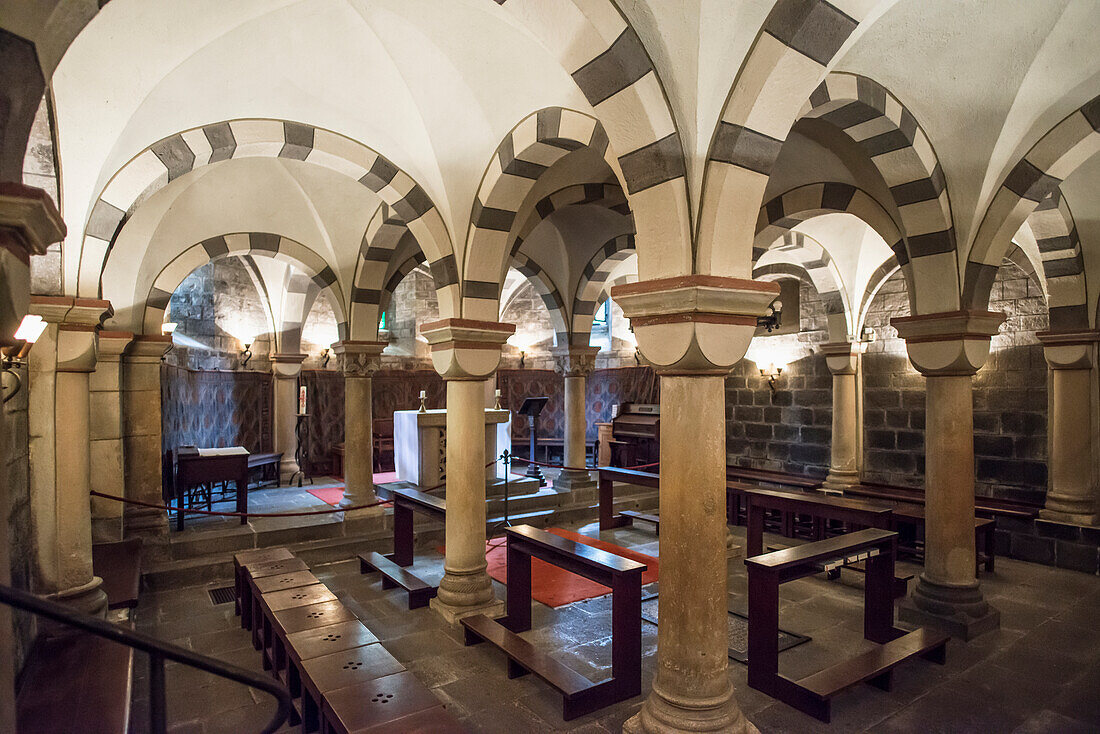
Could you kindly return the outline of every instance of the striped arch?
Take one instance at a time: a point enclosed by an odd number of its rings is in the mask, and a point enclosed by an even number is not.
[[[605,298],[609,288],[606,280],[616,264],[633,255],[636,251],[634,234],[625,234],[611,239],[598,249],[586,265],[578,282],[575,294],[572,313],[572,343],[587,347],[594,314]]]
[[[320,286],[306,274],[288,269],[284,276],[282,292],[282,322],[279,326],[278,345],[279,350],[286,353],[299,353],[301,349],[301,342],[303,327],[310,311],[321,291]]]
[[[661,259],[665,271],[652,276],[691,273],[691,230],[684,150],[663,85],[639,36],[613,0],[495,0],[557,56],[563,68],[568,71],[604,126],[618,158],[613,168],[625,184],[642,248],[665,249]],[[672,257],[667,251],[674,244],[681,250]]]
[[[882,287],[900,268],[895,260],[887,259],[874,271],[868,281],[860,301],[855,332],[857,335],[861,333],[870,307],[874,298]],[[907,290],[910,290],[908,282],[906,284]]]
[[[772,7],[750,51],[734,80],[707,153],[697,246],[696,272],[717,275],[747,275],[751,244],[743,234],[756,217],[773,166],[794,122],[798,119],[800,105],[820,83],[836,54],[857,29],[867,10],[865,3],[842,0],[778,0]]]
[[[237,119],[191,129],[160,140],[137,155],[114,174],[100,193],[85,224],[77,277],[77,292],[81,295],[97,295],[101,292],[100,277],[108,253],[116,237],[140,203],[173,181],[200,167],[226,160],[250,157],[284,158],[312,163],[353,178],[374,192],[404,220],[432,261],[453,255],[453,248],[444,221],[428,195],[414,180],[377,152],[340,134],[301,123],[264,119]]]
[[[186,249],[165,266],[156,277],[145,300],[143,323],[143,331],[147,334],[159,334],[172,293],[191,272],[214,259],[230,255],[264,256],[288,262],[304,272],[315,285],[326,295],[336,314],[338,332],[341,339],[348,338],[347,323],[343,294],[332,270],[318,254],[308,247],[288,238],[276,234],[251,232],[228,234],[205,240]]]
[[[987,303],[994,278],[1013,236],[1042,202],[1053,195],[1065,178],[1100,149],[1100,97],[1098,95],[1065,118],[1044,135],[1010,171],[995,194],[982,219],[969,254],[964,277],[964,301],[972,307],[982,307]]]
[[[396,208],[383,203],[369,221],[360,248],[351,294],[351,333],[353,339],[370,340],[375,339],[378,322],[384,309],[381,299],[391,259],[402,244],[413,243],[415,248],[425,255],[424,260],[430,260],[430,269],[434,278],[442,318],[455,317],[458,288],[458,276],[455,256],[450,253],[433,260],[430,252],[421,247],[415,231]]]
[[[638,282],[638,275],[633,273],[626,273],[611,280],[605,281],[598,297],[596,301],[592,316],[593,316],[610,296],[611,289],[619,285]],[[591,319],[590,317],[589,330],[589,334],[591,330]]]
[[[538,225],[556,211],[569,206],[591,205],[601,206],[626,216],[630,216],[630,210],[624,193],[618,183],[590,183],[572,185],[559,190],[543,198],[537,203],[516,232],[509,251],[513,256],[520,250],[524,241]]]
[[[389,308],[394,293],[404,278],[426,261],[422,252],[416,252],[393,271],[382,289],[378,307],[379,317]]]
[[[567,315],[564,302],[557,287],[546,273],[534,260],[522,253],[516,253],[512,259],[512,265],[531,281],[536,291],[542,299],[550,315],[551,321],[555,330],[555,346],[563,346],[569,343]],[[505,304],[501,304],[500,310],[503,311]]]
[[[891,191],[901,221],[904,246],[894,248],[899,264],[912,284],[910,300],[914,314],[956,310],[959,306],[958,271],[955,233],[945,177],[928,137],[912,114],[880,84],[865,77],[844,73],[831,73],[813,93],[803,111],[803,116],[822,119],[836,126],[865,151]]]
[[[774,274],[789,274],[791,267],[804,272],[824,302],[829,326],[830,337],[833,341],[846,339],[852,332],[854,326],[848,297],[842,287],[839,272],[826,249],[816,240],[800,232],[785,232],[780,239],[775,240],[762,257],[765,262],[754,263],[753,278]]]
[[[1056,188],[1050,195],[1043,199],[1029,215],[1026,221],[1035,237],[1042,260],[1041,265],[1045,279],[1051,330],[1056,331],[1088,330],[1088,320],[1086,278],[1079,235],[1072,214],[1060,188]]]
[[[616,163],[610,150],[606,133],[598,120],[581,113],[560,108],[547,108],[527,116],[506,136],[495,153],[483,178],[473,205],[467,239],[462,293],[463,315],[469,318],[489,320],[497,318],[500,283],[508,263],[509,248],[508,239],[519,209],[537,180],[550,166],[573,150],[588,146],[600,153],[614,170]]]
[[[767,248],[759,245],[773,243],[786,232],[803,222],[820,215],[832,213],[847,213],[857,217],[877,232],[899,257],[899,262],[903,262],[905,255],[901,234],[893,219],[873,197],[851,185],[833,182],[827,182],[798,187],[772,199],[761,208],[757,221],[752,261],[755,263]]]

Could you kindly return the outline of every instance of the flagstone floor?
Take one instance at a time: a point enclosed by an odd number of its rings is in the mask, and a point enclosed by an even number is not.
[[[731,660],[729,673],[742,709],[762,732],[996,732],[1069,734],[1100,729],[1100,577],[998,558],[997,572],[981,576],[986,597],[1002,611],[1002,629],[967,643],[951,640],[945,667],[917,659],[898,668],[892,693],[867,686],[851,689],[834,700],[832,725],[825,725],[746,686],[746,667]],[[429,608],[407,611],[402,590],[382,590],[377,576],[361,576],[353,560],[312,569],[380,639],[382,644],[439,697],[474,732],[615,732],[642,705],[642,696],[567,723],[560,718],[560,696],[533,676],[507,679],[504,658],[487,645],[464,647],[460,633],[447,627]],[[814,639],[780,654],[780,671],[793,676],[807,675],[862,648],[861,578],[846,571],[840,583],[813,576],[781,586],[781,626]],[[222,582],[143,595],[135,616],[138,629],[259,672],[260,658],[234,616],[232,604],[213,605],[207,589],[232,583],[228,578]],[[169,713],[173,731],[201,734],[256,732],[272,709],[264,695],[180,666],[169,666]],[[599,597],[555,609],[535,604],[534,628],[524,636],[594,680],[610,674],[610,597]],[[659,544],[649,528],[625,528],[599,534],[592,524],[570,528],[650,555],[659,555]],[[139,734],[147,729],[147,678],[138,655],[131,731]],[[741,558],[729,562],[729,609],[746,611],[746,575]],[[655,667],[657,627],[643,622],[643,692],[649,691]],[[432,582],[442,576],[442,557],[433,550],[418,552],[415,572]],[[498,596],[504,597],[504,588],[494,583]],[[732,530],[743,541],[743,527]],[[919,571],[904,563],[898,568]]]

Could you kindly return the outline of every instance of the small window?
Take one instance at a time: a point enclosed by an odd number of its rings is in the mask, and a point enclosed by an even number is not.
[[[593,323],[593,328],[603,327],[607,326],[611,302],[608,298],[598,309],[594,316]]]
[[[379,330],[384,330],[387,328],[387,324],[386,313],[382,312],[378,327]]]

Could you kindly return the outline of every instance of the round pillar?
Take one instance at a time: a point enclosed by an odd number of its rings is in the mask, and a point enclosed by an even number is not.
[[[778,284],[711,276],[685,276],[618,286],[611,293],[633,325],[640,351],[661,375],[660,513],[662,574],[659,607],[657,669],[652,688],[639,713],[625,723],[624,732],[656,734],[711,731],[756,732],[737,704],[728,671],[728,572],[725,503],[725,374],[744,356],[755,330],[756,320],[779,293]]]
[[[1100,331],[1068,333],[1041,333],[1036,335],[1043,344],[1051,376],[1050,454],[1048,464],[1048,490],[1044,508],[1039,515],[1044,519],[1078,525],[1090,526],[1100,524],[1100,511],[1093,453],[1093,439],[1096,429],[1093,422],[1091,396],[1095,347]]]
[[[450,624],[455,625],[464,617],[482,613],[491,617],[503,615],[504,603],[496,598],[486,568],[486,500],[485,381],[494,373],[499,362],[501,346],[515,330],[514,325],[461,319],[445,319],[421,326],[421,332],[431,345],[433,365],[447,382],[446,502],[444,575],[430,606]]]
[[[892,319],[892,323],[906,342],[910,361],[926,378],[925,479],[925,566],[911,597],[900,605],[901,620],[936,627],[967,640],[998,628],[1000,613],[985,601],[976,576],[973,406],[972,377],[988,358],[989,340],[1004,319],[1004,314],[975,311],[961,311]]]
[[[564,376],[564,412],[565,416],[564,443],[564,467],[553,484],[555,490],[562,492],[596,488],[596,483],[587,470],[578,468],[587,466],[586,436],[587,430],[586,403],[586,379],[594,369],[598,347],[570,347],[554,349],[555,370]]]
[[[826,362],[833,376],[831,452],[829,472],[822,486],[824,491],[841,493],[860,482],[860,458],[861,454],[858,405],[859,359],[862,345],[845,342],[822,344],[820,349],[826,356]]]
[[[377,502],[373,481],[373,425],[372,402],[372,376],[380,367],[381,353],[385,346],[384,342],[340,341],[332,347],[340,362],[345,381],[344,481],[345,485],[341,506],[350,507]],[[369,508],[365,512],[382,513],[381,508]]]

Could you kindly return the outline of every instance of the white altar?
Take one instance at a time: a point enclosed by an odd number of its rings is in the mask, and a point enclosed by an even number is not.
[[[446,473],[446,410],[406,411],[394,411],[394,448],[395,468],[398,481],[408,481],[423,487],[433,487],[441,483]],[[498,456],[505,450],[511,451],[510,410],[485,409],[485,461]],[[491,483],[504,478],[505,469],[498,461],[492,466],[486,468],[486,482]]]

